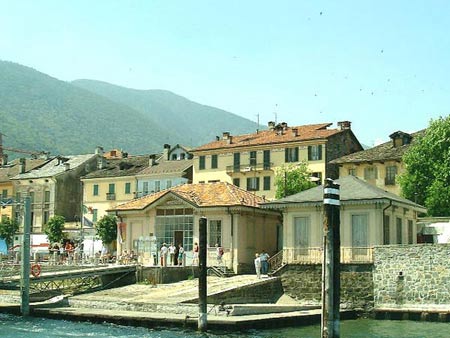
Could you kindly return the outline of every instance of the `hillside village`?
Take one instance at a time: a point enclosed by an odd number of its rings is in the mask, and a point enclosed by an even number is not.
[[[320,246],[322,217],[321,212],[321,190],[314,188],[295,195],[275,200],[275,176],[278,169],[287,164],[295,165],[305,160],[313,182],[320,186],[326,178],[342,180],[342,203],[350,206],[343,208],[343,246],[347,253],[344,258],[350,261],[370,261],[372,246],[386,244],[417,243],[417,215],[426,211],[423,207],[401,197],[395,177],[404,171],[401,158],[416,135],[400,131],[392,132],[390,141],[365,151],[352,131],[350,121],[341,121],[334,129],[331,123],[298,126],[269,122],[267,128],[251,134],[237,135],[227,132],[208,143],[191,150],[179,144],[174,145],[164,144],[160,153],[135,156],[121,149],[105,150],[99,146],[90,154],[17,159],[9,162],[5,151],[2,155],[0,174],[0,185],[3,206],[0,210],[1,218],[13,218],[19,216],[19,210],[7,201],[29,195],[32,203],[32,245],[38,246],[45,242],[44,227],[50,218],[56,215],[65,217],[65,232],[68,240],[76,241],[91,239],[89,252],[94,251],[95,223],[107,214],[118,216],[118,241],[112,246],[117,255],[134,250],[143,264],[155,264],[154,257],[163,243],[181,244],[189,253],[198,239],[198,218],[204,215],[208,220],[208,245],[212,251],[217,243],[225,249],[224,261],[235,273],[251,271],[255,252],[266,250],[271,257],[289,250],[289,260],[315,260]],[[294,250],[304,250],[303,255],[293,255]],[[358,248],[358,256],[353,253],[352,248]],[[20,232],[16,237],[16,242],[20,241]]]

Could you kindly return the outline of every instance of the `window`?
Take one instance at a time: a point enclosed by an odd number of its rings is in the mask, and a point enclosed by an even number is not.
[[[310,243],[310,218],[308,217],[295,217],[294,219],[295,237],[295,241],[294,246],[297,247],[308,248]]]
[[[48,191],[44,191],[44,201],[45,203],[49,203],[50,201],[50,191],[46,190]]]
[[[98,220],[98,209],[93,209],[93,212],[92,221],[95,222]]]
[[[258,191],[259,189],[259,177],[249,177],[251,178],[247,178],[247,191]]]
[[[249,162],[250,166],[256,166],[257,162],[257,152],[255,151],[250,151],[249,154]]]
[[[352,215],[352,247],[358,247],[362,248],[367,247],[368,243],[368,215],[364,214],[359,214],[361,215]]]
[[[348,171],[348,175],[352,176],[356,176],[356,168],[349,168]]]
[[[322,145],[311,145],[313,146],[308,146],[308,160],[310,161],[321,160],[322,158]]]
[[[298,147],[293,147],[295,148],[285,148],[285,162],[298,162],[299,158],[299,151]]]
[[[110,183],[109,186],[108,192],[111,194],[114,194],[115,192],[115,185],[114,183]]]
[[[131,184],[130,182],[126,182],[125,185],[125,194],[130,194],[131,192]]]
[[[216,154],[211,156],[211,168],[214,169],[218,168],[218,155]]]
[[[30,192],[29,194],[31,202],[32,203],[34,203],[35,199],[35,193],[34,192]]]
[[[46,209],[43,213],[43,223],[44,225],[48,223],[49,217],[49,211],[47,210]]]
[[[385,185],[395,185],[395,180],[397,173],[397,166],[387,166],[386,169]]]
[[[155,192],[159,192],[161,190],[160,185],[160,181],[155,181]]]
[[[93,187],[93,196],[98,196],[99,194],[99,188],[98,184],[94,184]]]
[[[366,167],[364,170],[364,179],[367,180],[373,179],[377,179],[378,175],[377,174],[377,168],[374,166],[369,166],[371,167]]]
[[[185,153],[181,153],[180,155],[180,159],[183,160],[185,159]]]
[[[2,198],[5,199],[7,198],[8,194],[8,190],[7,189],[3,189],[2,192]]]
[[[239,172],[240,168],[240,153],[234,153],[233,156],[233,164],[234,172]]]
[[[166,183],[166,188],[168,189],[172,187],[172,180],[167,180]]]
[[[143,182],[143,194],[146,195],[149,193],[149,182]]]
[[[199,170],[201,170],[205,169],[205,156],[201,155],[203,156],[199,156]]]
[[[396,240],[397,240],[396,244],[402,244],[402,219],[400,218],[396,218]]]
[[[408,220],[408,244],[413,244],[413,235],[414,237],[413,228],[413,222],[412,220]]]
[[[210,220],[209,223],[209,246],[215,246],[215,244],[223,245],[222,244],[222,231],[221,220]]]
[[[390,217],[389,215],[385,215],[384,217],[383,230],[383,244],[386,245],[390,244]]]
[[[263,181],[263,190],[270,190],[271,188],[271,177],[269,176],[264,176]]]
[[[233,178],[233,185],[238,186],[236,187],[240,187],[240,179],[238,178]]]
[[[270,150],[264,150],[263,154],[263,158],[264,170],[267,170],[271,168],[270,160],[271,162],[270,154]]]
[[[177,160],[177,154],[172,154],[172,157],[171,155],[172,160]]]

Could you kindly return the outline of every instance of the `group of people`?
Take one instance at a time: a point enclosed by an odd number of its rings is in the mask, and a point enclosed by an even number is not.
[[[181,243],[177,245],[179,246],[175,246],[172,242],[168,248],[166,243],[163,243],[160,250],[160,265],[163,266],[183,266],[184,262],[184,257],[185,251]],[[169,263],[168,261],[169,258]]]
[[[70,264],[79,262],[81,259],[81,254],[82,254],[80,246],[69,240],[62,243],[63,244],[54,243],[53,246],[49,246],[49,250],[51,261],[55,264]]]
[[[262,249],[261,253],[256,253],[255,256],[254,262],[256,273],[258,278],[261,278],[262,275],[267,275],[267,274],[269,270],[269,264],[268,260],[270,256],[263,250]]]
[[[120,254],[119,261],[119,263],[124,265],[137,263],[138,259],[138,257],[134,250],[132,250],[128,252],[128,250],[124,250],[124,251],[121,256]]]

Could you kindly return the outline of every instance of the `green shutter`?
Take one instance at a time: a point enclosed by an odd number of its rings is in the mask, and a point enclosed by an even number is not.
[[[322,160],[322,145],[319,145],[318,148],[318,160]]]

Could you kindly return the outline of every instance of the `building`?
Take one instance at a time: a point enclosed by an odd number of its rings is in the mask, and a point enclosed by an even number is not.
[[[21,158],[8,162],[6,156],[4,156],[2,164],[0,167],[0,196],[1,200],[0,211],[0,220],[7,218],[8,219],[15,217],[15,207],[14,203],[21,202],[16,200],[16,193],[14,183],[11,178],[19,174],[36,168],[44,164],[49,159],[29,159]]]
[[[80,177],[95,169],[96,167],[98,154],[86,154],[82,155],[56,156],[50,159],[43,164],[33,169],[26,171],[22,170],[15,176],[11,178],[18,198],[28,195],[31,199],[31,227],[33,234],[42,234],[45,225],[51,217],[56,215],[63,216],[66,221],[66,226],[70,223],[79,224],[81,212],[82,195]]]
[[[416,224],[419,213],[427,212],[425,208],[399,196],[385,191],[351,175],[343,177],[336,181],[340,186],[340,225],[341,247],[341,259],[342,263],[361,262],[372,262],[372,250],[374,246],[394,244],[417,244],[417,228]],[[323,212],[323,186],[318,186],[291,196],[275,201],[264,203],[260,207],[281,211],[283,215],[283,248],[282,255],[284,263],[304,262],[309,263],[320,263],[322,258],[323,232],[324,217]]]
[[[172,148],[169,144],[165,144],[163,153],[160,155],[150,155],[148,167],[139,172],[136,176],[137,182],[137,188],[135,197],[140,197],[179,185],[192,183],[192,171],[193,163],[192,156],[188,149],[178,144]]]
[[[409,148],[415,137],[422,135],[423,131],[410,134],[400,131],[390,134],[391,141],[387,142],[366,150],[353,153],[336,159],[330,162],[339,166],[339,177],[344,177],[350,175],[357,177],[375,186],[398,195],[401,195],[400,187],[396,179],[398,175],[403,173],[405,169],[402,158]]]
[[[276,171],[285,165],[295,165],[305,160],[312,174],[321,182],[325,176],[332,178],[338,178],[338,168],[336,164],[330,164],[331,160],[363,149],[351,129],[350,121],[338,122],[338,129],[328,129],[333,124],[327,123],[290,127],[285,123],[276,124],[269,121],[269,129],[250,134],[233,136],[228,132],[224,132],[221,138],[192,150],[194,157],[194,170],[193,179],[194,183],[228,182],[271,200],[275,197],[276,188],[274,182]]]
[[[264,249],[270,254],[277,252],[277,226],[280,222],[278,211],[259,209],[258,204],[264,201],[261,197],[226,182],[190,184],[181,185],[150,194],[113,208],[108,212],[119,217],[119,228],[118,255],[127,250],[133,250],[139,254],[141,261],[145,264],[156,264],[160,246],[164,243],[182,244],[186,252],[187,264],[191,264],[193,243],[199,242],[199,220],[202,216],[207,218],[208,249],[209,255],[208,264],[215,265],[215,245],[219,243],[224,249],[223,263],[238,273],[254,271],[253,261],[255,253]]]
[[[135,156],[125,156],[127,157],[108,156],[108,158],[103,157],[99,157],[96,165],[96,169],[80,178],[83,186],[83,225],[91,226],[102,217],[107,214],[106,210],[113,208],[117,205],[132,200],[135,196],[137,185],[137,180],[136,175],[149,166],[149,155]]]

